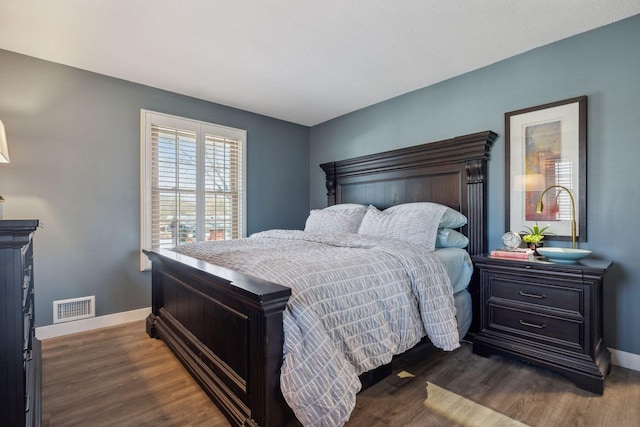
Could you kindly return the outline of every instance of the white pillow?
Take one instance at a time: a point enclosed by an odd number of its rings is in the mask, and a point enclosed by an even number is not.
[[[468,246],[469,241],[467,237],[461,233],[449,228],[441,228],[438,229],[435,247],[438,248],[464,248]]]
[[[367,206],[365,205],[353,203],[345,203],[341,204],[338,204],[329,206],[323,209],[324,210],[341,210],[346,209],[363,208],[366,210]]]
[[[394,213],[382,212],[373,206],[369,206],[358,230],[358,234],[360,234],[402,240],[411,243],[427,246],[428,249],[434,250],[439,221],[444,211],[444,206],[433,206],[431,210],[423,209],[417,209]]]
[[[362,206],[349,209],[325,210],[312,210],[306,222],[304,231],[314,233],[357,233],[360,224],[367,210],[366,206]]]
[[[422,209],[430,209],[434,205],[445,207],[445,210],[440,221],[439,228],[458,228],[467,224],[467,219],[465,215],[447,206],[431,202],[414,202],[412,203],[406,203],[393,206],[384,210],[384,212],[393,213],[410,211]]]

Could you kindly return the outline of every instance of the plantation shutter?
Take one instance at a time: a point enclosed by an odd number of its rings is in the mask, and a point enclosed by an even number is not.
[[[205,240],[224,240],[242,237],[242,211],[236,208],[240,203],[243,185],[242,178],[242,155],[240,142],[230,139],[213,135],[205,135],[205,230]]]
[[[151,129],[152,147],[152,191],[151,195],[152,205],[152,235],[151,248],[170,248],[180,243],[191,241],[195,236],[196,214],[196,200],[197,166],[196,162],[197,150],[197,134],[193,132],[152,125]]]
[[[169,249],[177,245],[194,241],[235,239],[244,236],[244,207],[245,203],[244,176],[244,153],[245,131],[148,112],[143,110],[144,138],[142,152],[143,159],[142,222],[142,248]],[[150,267],[144,256],[141,264],[143,269]]]

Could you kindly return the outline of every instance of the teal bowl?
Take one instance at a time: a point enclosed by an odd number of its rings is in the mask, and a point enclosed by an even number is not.
[[[539,254],[545,257],[550,261],[553,262],[571,264],[576,263],[580,260],[590,255],[592,252],[591,250],[567,248],[551,247],[541,247],[537,249]]]

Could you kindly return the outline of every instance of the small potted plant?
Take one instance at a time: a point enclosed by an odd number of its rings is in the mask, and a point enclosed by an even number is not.
[[[525,233],[522,238],[529,248],[534,250],[536,255],[538,255],[537,248],[543,246],[542,240],[543,240],[545,235],[555,235],[555,233],[547,232],[549,226],[544,227],[540,228],[537,223],[532,227],[524,227],[526,230],[519,232],[521,233]]]

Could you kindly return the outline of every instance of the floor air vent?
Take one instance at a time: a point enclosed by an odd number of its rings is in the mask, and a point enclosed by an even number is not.
[[[54,301],[53,304],[53,324],[58,323],[71,321],[93,317],[95,317],[95,296],[88,296],[90,297],[85,297]]]

